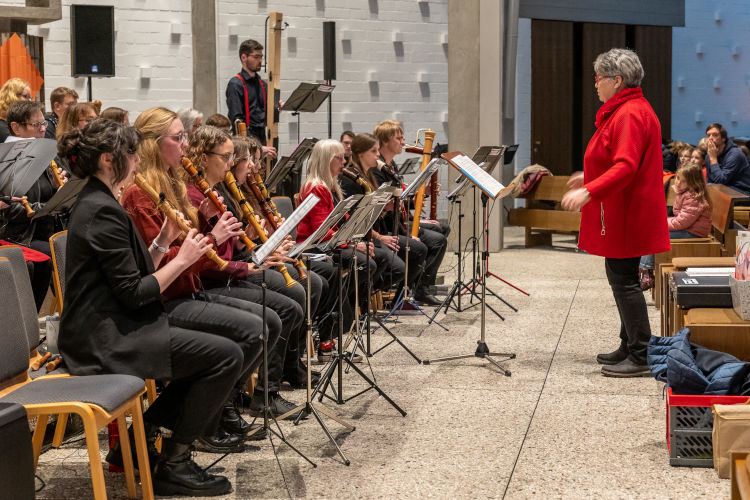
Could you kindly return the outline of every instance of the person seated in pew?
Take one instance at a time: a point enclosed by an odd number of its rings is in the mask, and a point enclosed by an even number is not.
[[[722,184],[745,194],[750,194],[750,165],[747,159],[737,146],[728,136],[727,130],[720,123],[712,123],[706,129],[706,143],[707,183]]]
[[[231,485],[227,478],[206,473],[191,459],[191,443],[203,435],[216,419],[241,370],[244,354],[236,342],[204,331],[170,324],[160,294],[183,272],[195,263],[211,246],[211,240],[194,229],[182,237],[177,225],[166,219],[148,245],[142,240],[132,221],[117,200],[119,193],[132,179],[139,161],[136,151],[139,138],[134,129],[108,120],[101,120],[81,130],[75,130],[59,138],[59,154],[69,159],[77,176],[89,179],[73,209],[68,236],[66,258],[66,292],[58,343],[66,366],[73,375],[126,374],[170,382],[143,415],[148,435],[158,431],[159,426],[171,429],[172,435],[162,441],[161,454],[152,466],[154,492],[159,495],[215,496],[229,493]],[[185,238],[168,263],[161,263],[165,256],[159,249],[172,244],[178,238]]]
[[[711,205],[701,168],[696,163],[688,162],[677,169],[672,188],[677,195],[673,206],[673,216],[667,219],[670,239],[706,238],[710,233],[711,227]],[[641,257],[639,268],[639,282],[642,290],[648,290],[654,286],[654,255],[645,255]]]

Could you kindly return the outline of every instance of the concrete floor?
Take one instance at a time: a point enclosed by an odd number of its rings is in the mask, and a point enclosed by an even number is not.
[[[516,314],[493,297],[487,302],[506,317],[504,323],[488,311],[486,334],[491,350],[516,352],[518,358],[501,363],[513,373],[509,378],[483,360],[472,359],[420,366],[403,350],[394,344],[372,358],[372,368],[382,389],[409,413],[404,418],[372,390],[341,406],[325,403],[331,410],[357,427],[350,433],[329,419],[325,419],[352,466],[345,467],[318,425],[311,419],[296,427],[286,422],[280,424],[290,442],[319,465],[315,469],[275,438],[276,458],[268,439],[252,451],[228,456],[212,470],[230,477],[235,489],[227,498],[533,498],[728,498],[729,481],[720,481],[712,469],[671,468],[665,442],[665,403],[661,384],[647,378],[621,380],[602,377],[594,355],[617,347],[619,326],[615,306],[604,275],[603,259],[577,252],[570,237],[556,237],[556,249],[523,249],[521,232],[506,228],[506,250],[491,257],[491,270],[531,294],[527,297],[492,278],[488,286],[519,309]],[[423,359],[474,351],[480,332],[480,312],[476,309],[437,317],[450,331],[411,316],[392,329]],[[37,473],[47,483],[37,498],[90,498],[91,492],[85,446],[80,442],[43,454]],[[126,498],[122,475],[105,472],[110,498]],[[362,389],[362,381],[352,374],[345,376],[344,392],[347,397]],[[448,284],[456,277],[451,255],[443,265]],[[649,301],[652,330],[658,334],[658,312]],[[219,456],[198,453],[196,460],[205,467]],[[303,401],[304,391],[285,392],[290,400]],[[383,333],[375,333],[372,344],[377,347],[387,340]],[[102,457],[107,440],[102,436]]]

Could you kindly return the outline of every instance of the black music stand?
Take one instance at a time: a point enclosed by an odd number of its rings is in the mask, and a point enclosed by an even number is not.
[[[348,219],[323,247],[326,251],[333,250],[337,255],[339,276],[338,305],[338,320],[339,326],[337,350],[333,354],[333,359],[321,376],[320,383],[313,393],[313,397],[317,392],[319,402],[325,396],[338,404],[342,404],[368,391],[373,389],[398,411],[402,416],[406,416],[406,412],[402,409],[372,380],[354,363],[350,356],[345,356],[343,348],[343,313],[342,309],[343,299],[343,277],[342,250],[341,246],[362,238],[369,229],[365,221],[369,221],[377,207],[373,202],[374,197],[368,198],[366,196],[361,198]],[[343,377],[345,364],[363,379],[367,384],[366,388],[346,399],[343,396]],[[332,378],[337,372],[337,388],[333,387]],[[334,397],[329,396],[326,392],[330,386],[334,393]],[[356,265],[356,250],[353,261]],[[356,274],[357,270],[355,266],[352,272]]]
[[[481,199],[482,203],[482,214],[484,241],[483,255],[488,255],[488,238],[489,234],[487,206],[487,202],[490,197],[494,199],[509,194],[508,190],[503,191],[503,186],[489,174],[480,168],[467,157],[459,153],[446,153],[441,156],[482,191]],[[424,360],[423,364],[428,365],[432,363],[476,357],[485,359],[502,371],[505,376],[510,376],[511,372],[503,367],[494,357],[503,357],[509,360],[516,357],[516,353],[494,353],[489,350],[486,341],[486,280],[485,276],[487,261],[482,258],[482,267],[481,322],[480,338],[477,342],[477,348],[473,354],[456,355],[430,360]]]
[[[291,111],[293,116],[297,116],[297,141],[300,142],[300,112],[315,112],[326,99],[330,97],[335,86],[323,83],[315,83],[301,82],[285,102],[281,110],[287,111]]]
[[[311,153],[314,146],[318,139],[314,138],[306,138],[299,143],[291,155],[282,157],[276,164],[264,181],[264,183],[269,192],[275,192],[277,185],[284,182],[290,173],[299,174],[305,161]]]

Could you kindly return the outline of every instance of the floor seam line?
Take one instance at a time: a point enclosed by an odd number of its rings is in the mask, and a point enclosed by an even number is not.
[[[559,336],[551,357],[545,376],[543,383],[539,391],[537,399],[521,443],[512,468],[509,475],[502,497],[504,499],[507,495],[510,484],[530,430],[532,424],[542,395],[551,370],[552,365],[566,327],[568,319],[580,286],[581,280],[577,280],[576,288],[571,299],[565,319],[561,328]]]

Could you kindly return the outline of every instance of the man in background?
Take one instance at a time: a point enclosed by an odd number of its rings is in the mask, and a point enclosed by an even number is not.
[[[54,89],[50,95],[50,103],[53,111],[45,116],[45,120],[47,124],[44,138],[56,139],[56,128],[59,120],[67,108],[72,104],[76,104],[79,96],[75,90],[65,87],[59,87]]]

